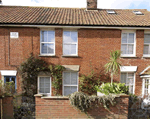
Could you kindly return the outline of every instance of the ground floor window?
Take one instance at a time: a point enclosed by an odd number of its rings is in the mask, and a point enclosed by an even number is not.
[[[126,72],[127,73],[121,73],[121,78],[120,82],[123,83],[125,83],[126,86],[129,86],[129,93],[135,94],[134,93],[134,83],[135,85],[134,80],[135,76],[134,78],[134,73],[130,73]]]
[[[51,95],[51,78],[49,77],[38,77],[38,93],[42,94],[46,94]]]
[[[17,85],[16,80],[16,76],[4,76],[4,83],[13,81],[15,85],[15,90],[17,87],[16,83]]]
[[[65,96],[75,92],[78,91],[78,72],[63,72],[63,95],[65,95]]]
[[[149,95],[150,93],[150,78],[144,78],[143,80],[143,84],[142,88],[143,86],[143,92],[142,90],[143,94],[144,95]]]

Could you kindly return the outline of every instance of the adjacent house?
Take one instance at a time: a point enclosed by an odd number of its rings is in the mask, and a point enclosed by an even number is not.
[[[91,69],[91,65],[97,72],[104,70],[104,65],[108,62],[111,50],[121,50],[122,52],[120,60],[122,64],[120,74],[115,77],[115,81],[124,83],[129,86],[129,92],[138,95],[144,95],[150,93],[150,83],[150,16],[150,12],[145,9],[97,9],[97,0],[87,0],[87,8],[62,8],[40,7],[18,6],[10,6],[0,5],[0,75],[0,79],[5,82],[14,81],[17,91],[21,91],[21,79],[18,75],[16,68],[16,66],[20,65],[31,53],[35,56],[44,60],[50,63],[63,65],[67,69],[63,73],[62,95],[67,95],[79,90],[79,75],[90,73]],[[51,76],[40,73],[38,77],[38,93],[45,93],[49,95],[53,95],[51,85]]]

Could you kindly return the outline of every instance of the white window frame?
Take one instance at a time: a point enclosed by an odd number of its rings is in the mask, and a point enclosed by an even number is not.
[[[134,74],[134,78],[133,89],[133,93],[131,94],[135,94],[135,83],[136,73],[134,72],[121,72],[120,75],[120,83],[121,81],[121,73],[126,73],[128,78],[128,73],[133,73]]]
[[[62,87],[63,91],[63,97],[64,95],[64,86],[77,86],[77,91],[78,93],[78,89],[79,81],[78,83],[79,79],[79,72],[75,71],[63,71],[63,83]],[[64,84],[64,72],[70,72],[68,73],[75,72],[77,73],[77,85],[72,85]]]
[[[149,54],[144,54],[144,46],[143,49],[143,57],[150,57],[150,50],[149,52],[148,50]],[[149,45],[149,51],[150,49],[150,43],[144,43],[144,45]],[[144,38],[145,40],[145,35],[150,35],[150,33],[144,33]]]
[[[52,92],[51,84],[52,86],[51,82],[52,84],[51,79],[51,77],[49,76],[38,76],[38,89],[37,87],[38,91],[37,90],[38,94],[45,94],[49,96],[51,96]],[[49,77],[50,79],[50,93],[41,93],[39,92],[40,88],[39,86],[40,84],[40,77]]]
[[[142,96],[146,95],[145,94],[145,80],[148,79],[149,80],[149,84],[150,84],[150,77],[146,77],[142,79]],[[148,89],[147,88],[149,95],[150,93],[150,87],[149,85]]]
[[[45,56],[55,56],[55,41],[56,43],[55,38],[55,30],[41,30],[40,33],[40,55]],[[42,42],[41,40],[42,32],[44,31],[54,31],[54,42]],[[52,54],[48,53],[50,54],[46,54],[42,53],[42,46],[41,45],[42,43],[53,44],[54,44],[54,53]]]
[[[122,44],[127,44],[127,45],[131,44],[134,45],[133,52],[133,54],[122,54],[121,52],[121,57],[136,57],[136,32],[133,30],[123,30],[121,34],[121,47],[122,49]],[[122,36],[125,32],[127,35],[127,40],[129,38],[129,34],[132,33],[134,34],[134,43],[122,43]]]
[[[78,56],[78,31],[76,30],[63,30],[63,48],[62,46],[63,50],[63,56]],[[72,42],[64,43],[64,32],[66,32],[66,31],[71,33],[72,32],[77,32],[77,42],[71,43]],[[76,44],[76,54],[72,54],[66,55],[64,53],[64,44],[72,44],[70,45]]]

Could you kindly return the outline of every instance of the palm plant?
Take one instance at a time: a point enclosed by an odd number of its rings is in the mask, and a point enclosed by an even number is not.
[[[109,62],[105,65],[106,73],[110,73],[111,75],[111,86],[113,82],[113,75],[118,73],[120,69],[121,64],[120,63],[118,60],[121,54],[121,51],[119,50],[115,50],[117,51],[111,51],[110,54],[110,58]]]

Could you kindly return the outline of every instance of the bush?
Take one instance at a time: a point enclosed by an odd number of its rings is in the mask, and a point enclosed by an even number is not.
[[[112,86],[111,83],[105,83],[104,85],[104,83],[99,87],[100,86],[95,86],[95,88],[97,91],[102,93],[106,95],[113,94],[128,94],[129,93],[128,86],[124,86],[126,85],[123,83],[112,83]]]

